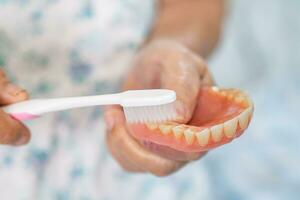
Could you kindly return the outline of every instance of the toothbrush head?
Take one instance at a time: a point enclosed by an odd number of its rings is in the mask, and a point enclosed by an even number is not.
[[[126,91],[122,93],[122,97],[121,104],[123,108],[127,122],[132,123],[155,123],[173,120],[176,118],[176,112],[175,108],[174,103],[176,99],[176,94],[174,91],[165,89],[152,89],[150,90],[132,90]]]

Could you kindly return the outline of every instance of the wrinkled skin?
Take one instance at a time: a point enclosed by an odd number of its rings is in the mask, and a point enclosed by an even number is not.
[[[29,130],[25,125],[18,121],[14,119],[0,109],[0,144],[4,144],[17,146],[25,144],[30,140],[30,134]],[[5,73],[0,69],[0,106],[8,105],[14,103],[28,99],[28,95],[26,91],[19,87],[11,83],[8,79]]]
[[[124,81],[123,90],[136,89],[164,88],[176,91],[177,99],[175,103],[177,114],[176,122],[181,123],[186,123],[191,119],[193,111],[195,107],[198,92],[200,87],[206,85],[213,85],[213,80],[205,64],[201,58],[183,46],[177,43],[169,41],[156,41],[142,48],[137,54],[130,71]],[[125,170],[133,172],[149,172],[158,176],[163,176],[171,174],[183,166],[190,161],[201,158],[206,152],[196,153],[186,153],[178,151],[146,141],[138,141],[132,137],[126,126],[124,115],[121,107],[115,106],[111,106],[106,108],[105,119],[107,126],[107,146],[114,157]]]

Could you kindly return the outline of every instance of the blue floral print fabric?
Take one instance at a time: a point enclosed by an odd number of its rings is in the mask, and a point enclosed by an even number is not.
[[[0,146],[0,199],[15,200],[85,200],[146,199],[184,200],[197,199],[210,200],[229,199],[263,200],[299,199],[300,193],[300,159],[299,155],[300,137],[299,131],[300,71],[300,36],[300,4],[298,0],[281,1],[277,0],[232,0],[228,7],[230,12],[225,24],[225,29],[220,46],[209,61],[211,68],[219,85],[229,87],[237,87],[245,90],[254,98],[255,108],[253,122],[245,134],[241,138],[230,144],[210,152],[200,161],[192,162],[175,174],[165,178],[157,178],[147,174],[131,174],[123,171],[108,153],[105,144],[105,131],[101,108],[88,108],[55,113],[26,123],[32,131],[32,138],[29,145],[18,148]],[[155,2],[148,0],[23,0],[0,0],[0,66],[9,74],[10,78],[28,90],[33,98],[39,98],[102,94],[116,91],[121,77],[130,65],[130,59],[150,28],[155,9]]]

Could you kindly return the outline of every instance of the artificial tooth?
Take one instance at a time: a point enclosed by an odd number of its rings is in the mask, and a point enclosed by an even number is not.
[[[235,98],[235,102],[239,103],[243,103],[245,101],[245,97],[244,96],[240,94],[241,95],[237,95]]]
[[[254,108],[252,100],[247,96],[246,98],[247,106],[252,109],[252,113]]]
[[[227,93],[226,91],[222,90],[220,93],[221,96],[226,97]]]
[[[219,124],[219,125],[214,126],[210,128],[213,141],[216,142],[222,141],[221,140],[223,136],[223,124]]]
[[[201,131],[196,133],[196,135],[199,145],[202,146],[202,147],[207,145],[208,144],[210,132],[209,129],[205,129]]]
[[[152,130],[156,130],[158,127],[158,125],[153,123],[147,123],[146,125],[148,129]]]
[[[251,106],[249,109],[249,120],[252,118],[254,110],[254,106]]]
[[[250,116],[250,120],[252,117],[254,109],[251,109]]]
[[[245,112],[247,112],[248,118],[251,119],[253,112],[253,107],[250,107],[246,109]]]
[[[219,88],[215,86],[213,86],[212,89],[214,92],[219,92]]]
[[[238,119],[236,118],[234,118],[224,123],[224,134],[225,134],[227,138],[233,138],[235,135],[235,131],[236,133]]]
[[[229,95],[228,93],[227,99],[231,101],[232,100],[235,98],[235,95],[231,93]]]
[[[238,121],[239,125],[242,130],[246,129],[248,124],[249,118],[249,113],[247,110],[243,112],[238,116]]]
[[[169,134],[171,132],[172,126],[170,125],[160,125],[159,128],[162,134],[163,133],[165,135]]]
[[[192,144],[194,141],[194,134],[193,130],[189,129],[188,129],[184,131],[184,135],[187,143],[190,144]]]
[[[250,113],[251,117],[254,111],[254,107],[255,106],[251,105],[250,109]]]
[[[176,139],[180,139],[182,136],[184,131],[184,127],[182,126],[177,126],[173,127],[172,131],[173,129],[173,133]]]

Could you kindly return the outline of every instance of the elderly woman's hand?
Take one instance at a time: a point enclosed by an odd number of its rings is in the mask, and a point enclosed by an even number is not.
[[[25,126],[20,122],[16,120],[15,120],[3,111],[0,108],[0,144],[19,145],[20,145],[24,144],[28,142],[30,138],[30,133],[27,127]],[[0,72],[0,105],[2,106],[14,103],[28,99],[28,95],[26,91],[15,85],[10,82],[7,78],[5,74],[1,69]]]
[[[200,87],[204,85],[212,85],[213,81],[205,64],[201,58],[184,46],[178,43],[171,41],[162,40],[160,41],[155,41],[143,47],[137,54],[130,72],[124,81],[123,90],[136,89],[164,88],[176,91],[177,97],[175,104],[178,115],[178,123],[185,123],[189,121],[193,113],[195,107],[197,95]],[[127,128],[122,108],[117,106],[107,107],[105,114],[105,118],[108,130],[107,139],[107,145],[112,154],[122,167],[126,170],[134,172],[149,172],[156,175],[161,176],[167,175],[177,170],[189,161],[200,158],[205,153],[187,153],[174,150],[164,146],[159,145],[146,141],[139,141],[133,138]]]

